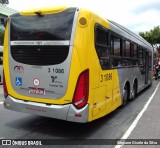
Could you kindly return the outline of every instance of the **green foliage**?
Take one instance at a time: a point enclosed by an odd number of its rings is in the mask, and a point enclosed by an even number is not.
[[[154,27],[153,31],[152,29],[149,31],[144,32],[140,32],[139,35],[141,36],[146,40],[152,44],[160,44],[160,26],[156,26],[158,27]]]
[[[0,4],[5,5],[5,4],[9,4],[9,0],[0,0]]]
[[[160,51],[160,45],[159,47],[160,43],[160,26],[156,26],[157,27],[153,27],[155,28],[150,30],[151,31],[141,32],[138,34],[141,36],[146,40]]]

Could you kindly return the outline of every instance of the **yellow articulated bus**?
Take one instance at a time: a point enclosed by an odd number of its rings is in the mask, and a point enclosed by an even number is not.
[[[134,99],[137,93],[152,83],[152,62],[153,50],[151,45],[142,38],[116,23],[102,18],[95,14],[85,9],[81,9],[72,7],[58,7],[54,8],[45,8],[25,11],[11,15],[8,19],[5,32],[4,53],[4,97],[4,107],[7,109],[64,120],[83,123],[92,121],[106,115],[122,105],[125,105],[128,100]]]

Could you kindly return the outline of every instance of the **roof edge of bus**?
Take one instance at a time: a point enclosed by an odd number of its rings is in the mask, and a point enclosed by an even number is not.
[[[36,15],[35,12],[40,12],[42,14],[48,14],[55,13],[59,13],[71,7],[65,6],[52,6],[50,7],[44,7],[36,8],[25,10],[18,12],[22,15]]]

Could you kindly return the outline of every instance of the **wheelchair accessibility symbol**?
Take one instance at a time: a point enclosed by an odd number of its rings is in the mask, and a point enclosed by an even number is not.
[[[18,77],[17,76],[15,82],[16,86],[22,86],[22,78]]]

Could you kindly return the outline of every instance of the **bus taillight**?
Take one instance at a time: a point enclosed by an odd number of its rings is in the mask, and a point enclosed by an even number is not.
[[[3,70],[3,85],[4,95],[5,99],[8,95],[8,91],[7,89],[6,82],[4,72]]]
[[[82,108],[86,105],[88,101],[89,89],[89,70],[86,70],[82,72],[79,77],[78,80],[74,94],[73,100],[73,104],[77,109],[81,109]]]

